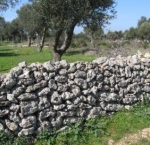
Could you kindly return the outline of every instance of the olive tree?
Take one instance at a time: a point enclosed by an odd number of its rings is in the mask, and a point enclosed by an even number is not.
[[[46,22],[49,26],[49,29],[51,29],[55,35],[54,35],[53,56],[53,61],[57,61],[61,60],[62,55],[64,54],[69,47],[71,43],[73,37],[74,29],[77,25],[80,26],[87,26],[94,22],[98,25],[102,26],[105,24],[107,24],[110,19],[114,18],[116,13],[115,8],[116,3],[115,0],[30,0],[34,3],[35,3],[39,5],[39,9],[37,10],[37,14],[38,13],[44,17]],[[63,40],[60,44],[61,37],[63,37]]]
[[[20,1],[18,0],[0,0],[0,12],[3,11],[7,10],[10,5],[12,7],[15,6],[15,4],[16,4]]]

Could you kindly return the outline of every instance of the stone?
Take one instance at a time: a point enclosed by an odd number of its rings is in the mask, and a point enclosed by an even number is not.
[[[9,110],[5,109],[0,109],[0,118],[1,118],[9,114]]]
[[[9,120],[13,121],[14,123],[19,124],[21,120],[21,119],[17,114],[16,112],[9,112]]]
[[[50,128],[50,122],[48,121],[42,121],[44,122],[40,122],[40,126],[37,130],[37,133],[41,133],[41,132],[46,130],[50,130],[51,126]]]
[[[0,95],[0,101],[6,101],[7,100],[7,96],[5,95]]]
[[[47,109],[45,109],[40,112],[39,111],[38,120],[42,121],[40,120],[42,120],[51,116],[52,117],[53,117],[55,116],[55,112],[53,111],[49,108]]]
[[[9,89],[13,88],[16,84],[17,83],[15,79],[14,78],[10,78],[6,81],[5,82],[5,87]]]
[[[77,69],[74,63],[71,63],[69,69],[68,68],[68,73],[72,73],[76,72]]]
[[[60,71],[59,69],[59,74],[63,76],[66,76],[67,74],[67,70],[65,69],[61,69]]]
[[[62,97],[59,93],[58,95],[58,92],[54,91],[51,97],[51,103],[53,104],[57,104],[55,105],[60,104],[62,103]]]
[[[58,85],[57,91],[63,93],[61,92],[66,92],[68,90],[69,86],[68,84],[59,84],[58,82],[57,86]]]
[[[67,100],[77,97],[75,95],[69,92],[63,92],[62,94],[62,98],[63,100]]]
[[[20,94],[22,95],[18,96],[17,100],[18,99],[21,101],[32,100],[37,99],[37,95],[36,95],[33,93],[23,93],[25,94]]]
[[[87,101],[89,105],[96,105],[96,100],[93,96],[89,94],[87,97]]]
[[[77,70],[74,74],[75,77],[78,78],[86,78],[87,75],[85,71],[83,71]]]
[[[87,82],[83,79],[79,78],[75,78],[74,82],[75,82],[77,86],[81,87],[83,89],[87,89]]]
[[[52,121],[51,122],[52,126],[57,128],[60,127],[61,127],[61,126],[63,122],[63,121],[62,117],[57,117],[56,120]]]
[[[25,90],[26,89],[22,86],[23,87],[18,87],[14,88],[12,93],[14,96],[15,97],[16,97],[22,94]]]
[[[58,83],[66,83],[67,82],[67,78],[64,76],[56,76],[55,79]]]
[[[32,101],[21,101],[20,107],[22,116],[29,115],[30,115],[38,111],[38,101],[36,100]]]
[[[43,88],[47,86],[47,81],[42,80],[42,81],[31,86],[28,86],[26,90],[27,93],[29,93],[37,90]]]
[[[87,116],[88,119],[91,118],[95,117],[101,114],[103,113],[101,112],[103,112],[101,107],[93,107],[90,111],[88,117]]]
[[[75,111],[77,109],[78,105],[70,104],[72,105],[67,105],[67,109],[73,111],[71,110]]]
[[[50,103],[47,97],[48,96],[42,96],[44,97],[40,97],[39,100],[38,106],[38,110],[42,110],[50,107]]]
[[[138,101],[137,97],[135,96],[137,95],[132,94],[128,94],[124,96],[126,97],[123,98],[123,104],[128,105],[130,105]]]
[[[103,64],[104,63],[108,60],[107,57],[99,57],[101,58],[97,58],[96,60],[93,60],[93,63]]]
[[[0,107],[5,107],[9,105],[11,103],[8,101],[0,101]]]
[[[96,77],[96,74],[94,70],[88,70],[87,75],[87,82],[91,81],[92,80]]]
[[[45,68],[47,72],[54,72],[55,71],[54,64],[51,64],[53,63],[49,61],[44,63],[43,64],[43,68]]]
[[[34,127],[30,127],[32,128],[22,129],[18,134],[18,136],[25,135],[26,136],[31,135],[35,133],[35,131]]]
[[[9,107],[9,110],[14,112],[18,112],[20,107],[19,105],[12,103],[11,104]]]
[[[9,130],[13,131],[17,131],[18,129],[18,125],[17,124],[6,119],[5,121],[6,125],[7,126]]]
[[[36,125],[36,117],[34,116],[30,116],[23,118],[21,121],[20,125],[23,129],[31,127],[35,127]]]
[[[38,96],[42,97],[43,96],[48,95],[50,92],[50,88],[47,87],[42,89],[38,92]]]
[[[69,123],[73,123],[73,124],[77,122],[80,118],[78,117],[69,117],[65,119],[64,118],[63,124],[65,125]]]
[[[27,64],[24,60],[23,62],[21,62],[17,65],[21,68],[27,67]]]
[[[59,105],[54,105],[54,110],[58,111],[61,110],[67,106],[65,104],[61,104]]]
[[[56,83],[54,79],[50,79],[48,83],[48,86],[50,90],[56,90],[57,88],[57,87]]]

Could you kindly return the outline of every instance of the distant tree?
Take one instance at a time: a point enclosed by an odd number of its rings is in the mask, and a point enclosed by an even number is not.
[[[125,34],[124,38],[125,36],[125,39],[130,40],[132,40],[138,37],[137,34],[138,36],[137,28],[131,27],[130,29],[125,32],[124,36]]]
[[[147,22],[148,21],[146,17],[144,16],[143,15],[140,19],[139,21],[138,19],[138,23],[137,26],[140,27],[142,23]]]
[[[148,40],[150,40],[150,22],[146,22],[142,23],[138,29],[138,34],[139,38],[143,40],[143,39]]]
[[[39,9],[37,12],[44,17],[46,22],[49,26],[49,28],[53,30],[55,34],[53,49],[53,61],[57,61],[61,60],[62,55],[64,54],[69,47],[71,43],[75,26],[79,25],[82,26],[90,25],[93,21],[97,23],[97,25],[101,26],[108,23],[109,20],[115,17],[116,10],[114,9],[115,5],[115,0],[31,0],[35,3],[39,4]],[[61,44],[60,41],[62,36],[64,36],[63,42]],[[61,45],[61,46],[58,45],[62,44]]]
[[[0,12],[3,11],[7,10],[9,6],[10,8],[10,6],[13,7],[18,3],[19,3],[19,0],[0,0]]]
[[[98,40],[97,41],[101,39],[101,37],[104,33],[103,29],[100,27],[102,26],[100,26],[95,23],[95,25],[93,22],[92,24],[86,27],[84,27],[84,32],[86,36],[90,38],[90,43],[92,48],[93,48],[97,47],[95,46],[96,42],[94,41]]]

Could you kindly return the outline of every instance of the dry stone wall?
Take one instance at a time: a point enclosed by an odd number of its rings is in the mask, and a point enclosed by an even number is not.
[[[67,122],[75,123],[81,118],[89,119],[98,115],[112,113],[117,111],[123,107],[128,108],[135,103],[141,101],[145,95],[150,99],[150,57],[142,57],[139,55],[130,56],[125,58],[120,56],[108,59],[104,57],[99,58],[91,62],[84,62],[68,63],[64,60],[59,62],[53,63],[49,61],[42,64],[40,63],[34,63],[28,66],[23,62],[13,69],[7,74],[0,75],[0,130],[3,130],[8,133],[10,132],[14,132],[18,135],[24,134],[25,135],[31,135],[36,134],[46,129],[50,130],[54,127],[61,128],[66,127]]]

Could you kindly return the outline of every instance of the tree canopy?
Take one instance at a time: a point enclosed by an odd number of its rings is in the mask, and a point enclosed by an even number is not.
[[[38,9],[36,12],[40,14],[45,20],[49,27],[55,34],[55,38],[53,49],[54,55],[53,60],[56,61],[60,60],[62,56],[69,47],[71,43],[75,26],[80,25],[85,26],[89,26],[92,22],[92,24],[95,23],[96,25],[103,26],[106,24],[108,24],[109,20],[114,18],[116,13],[115,9],[114,9],[116,4],[114,0],[58,0],[60,1],[52,0],[32,0],[32,2],[37,4],[38,5]],[[65,35],[63,42],[59,48],[61,37]]]

